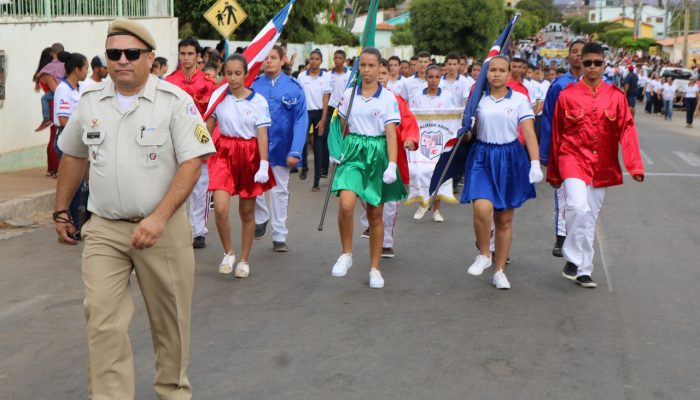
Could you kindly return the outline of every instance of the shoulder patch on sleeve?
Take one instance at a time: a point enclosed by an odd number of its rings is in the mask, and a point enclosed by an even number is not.
[[[200,124],[196,124],[194,134],[198,141],[203,144],[208,142],[210,141],[210,137],[208,132],[207,129]]]

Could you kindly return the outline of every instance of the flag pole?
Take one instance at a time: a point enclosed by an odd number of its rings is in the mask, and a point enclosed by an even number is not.
[[[331,162],[329,174],[329,182],[322,211],[320,222],[318,227],[318,231],[322,231],[330,198],[331,190],[334,179],[336,168],[335,164]],[[350,116],[356,92],[356,89],[360,75],[359,68],[354,80],[353,89],[349,101],[346,116],[343,120],[343,124],[341,126],[341,134],[345,133]],[[376,15],[378,0],[372,0],[371,6],[368,11],[376,13],[374,14],[368,13],[368,22],[373,22],[369,19],[369,15]],[[369,29],[363,35],[361,46],[363,50],[366,46],[369,34]],[[359,63],[359,57],[354,61]],[[328,135],[329,131],[324,133]]]
[[[431,202],[429,205],[429,210],[433,211],[435,207],[435,202],[437,198],[440,188],[444,182],[444,179],[456,153],[463,140],[467,133],[463,133],[459,138],[457,142],[453,148],[449,158],[442,172],[435,189],[431,197]],[[508,48],[510,42],[510,38],[514,27],[521,14],[517,12],[513,17],[513,24],[510,31],[507,36],[505,42],[504,40],[505,46],[501,49],[501,53]],[[475,117],[473,115],[470,128],[468,132],[470,136],[472,135],[471,130],[473,129],[475,122]]]

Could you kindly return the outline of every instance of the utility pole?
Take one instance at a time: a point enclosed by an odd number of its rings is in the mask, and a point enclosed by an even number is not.
[[[683,53],[682,59],[683,67],[688,66],[688,43],[689,21],[689,0],[685,0],[685,7],[684,14],[685,12],[684,30]]]

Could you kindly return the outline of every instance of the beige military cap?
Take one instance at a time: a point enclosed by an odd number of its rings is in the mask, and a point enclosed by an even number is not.
[[[118,35],[130,35],[136,37],[145,43],[149,47],[154,50],[156,49],[156,44],[155,40],[148,30],[138,22],[123,18],[118,18],[111,23],[108,30],[108,37]]]

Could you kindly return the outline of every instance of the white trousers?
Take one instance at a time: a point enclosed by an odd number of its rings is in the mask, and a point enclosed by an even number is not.
[[[188,198],[188,216],[193,232],[193,236],[206,236],[208,232],[206,225],[208,220],[210,200],[210,193],[208,190],[209,180],[207,164],[203,162],[202,167],[201,174]]]
[[[289,187],[288,189],[290,172],[288,166],[273,166],[272,171],[277,185],[268,191],[270,199],[270,207],[268,212],[264,193],[256,198],[255,219],[255,224],[262,224],[269,220],[271,222],[272,240],[276,242],[286,242],[288,234],[286,223],[288,214],[289,198]]]
[[[566,236],[566,225],[564,217],[566,206],[566,201],[565,192],[563,188],[554,188],[554,208],[553,215],[554,229],[555,235],[562,236]]]
[[[594,243],[597,220],[604,201],[606,188],[595,188],[576,178],[566,178],[563,183],[566,201],[565,218],[567,235],[563,247],[563,254],[566,260],[578,266],[577,276],[591,275],[593,270]]]
[[[390,248],[394,248],[394,240],[395,228],[398,217],[398,211],[401,203],[397,201],[384,203],[383,214],[384,234],[382,247]],[[361,217],[361,225],[365,228],[369,227],[366,210],[367,206],[366,202],[362,201],[361,202],[363,209]]]

